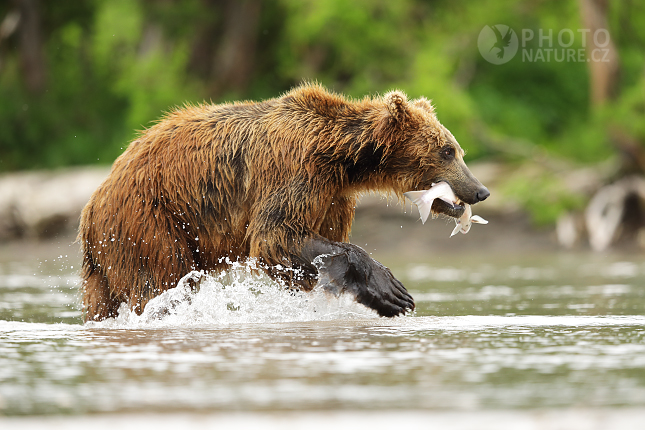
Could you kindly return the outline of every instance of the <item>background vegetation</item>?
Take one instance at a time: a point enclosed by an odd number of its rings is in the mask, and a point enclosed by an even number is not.
[[[440,118],[468,152],[468,160],[493,159],[519,166],[538,161],[546,167],[529,174],[523,169],[506,189],[523,199],[528,206],[543,207],[546,200],[554,202],[549,210],[536,210],[537,221],[549,222],[562,211],[582,203],[563,190],[554,178],[564,170],[612,161],[611,176],[645,169],[645,3],[638,0],[573,0],[559,1],[505,0],[472,2],[464,0],[158,0],[95,0],[55,1],[17,0],[0,2],[0,171],[113,162],[137,131],[148,126],[164,112],[186,102],[262,99],[277,96],[303,80],[317,80],[332,89],[355,97],[384,92],[398,86],[412,97],[423,95],[433,99]],[[519,50],[544,47],[537,34],[552,30],[554,46],[560,29],[574,30],[572,49],[588,49],[578,29],[601,27],[610,30],[610,64],[581,61],[522,61],[521,52],[505,65],[491,65],[478,53],[477,38],[484,25],[507,24],[521,37],[522,29],[532,30],[536,36]]]

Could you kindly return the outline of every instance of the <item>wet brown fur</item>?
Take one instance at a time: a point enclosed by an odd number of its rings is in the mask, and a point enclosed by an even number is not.
[[[268,264],[296,265],[311,263],[298,261],[298,248],[304,238],[318,235],[333,241],[348,242],[357,196],[366,191],[393,191],[400,196],[406,191],[429,188],[437,180],[449,180],[459,198],[467,202],[470,185],[461,168],[463,152],[451,134],[439,122],[429,101],[422,99],[408,102],[404,93],[393,91],[384,96],[353,101],[332,93],[315,84],[305,84],[278,98],[260,102],[190,106],[170,112],[157,124],[142,133],[115,162],[108,177],[92,196],[82,213],[79,237],[83,250],[83,304],[87,319],[103,319],[114,315],[123,301],[140,314],[150,299],[175,285],[182,276],[192,270],[211,270],[219,267],[224,256],[232,260],[256,257]],[[442,158],[440,150],[451,145],[457,153],[453,161]],[[300,283],[307,289],[311,280]]]

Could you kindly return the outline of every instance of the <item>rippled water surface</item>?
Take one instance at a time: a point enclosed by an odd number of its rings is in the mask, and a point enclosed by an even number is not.
[[[485,256],[391,264],[392,269],[414,295],[418,307],[413,315],[387,320],[344,298],[328,298],[321,294],[291,295],[269,280],[248,273],[246,266],[232,269],[224,276],[204,277],[198,293],[178,289],[156,300],[141,317],[125,311],[115,320],[83,325],[78,305],[77,282],[73,258],[62,255],[47,261],[18,256],[0,261],[0,415],[124,412],[374,410],[421,409],[442,410],[525,409],[558,407],[645,407],[645,265],[639,256],[578,254],[555,255],[498,257]]]

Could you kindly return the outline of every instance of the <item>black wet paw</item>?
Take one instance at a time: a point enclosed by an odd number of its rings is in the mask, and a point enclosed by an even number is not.
[[[313,263],[318,270],[319,278],[318,284],[331,294],[340,295],[343,291],[352,294],[358,302],[375,310],[380,316],[391,317],[403,314],[414,309],[414,301],[401,282],[394,277],[389,269],[373,259],[362,249],[353,245],[343,244],[342,250],[338,250],[332,254],[322,254],[315,258]]]

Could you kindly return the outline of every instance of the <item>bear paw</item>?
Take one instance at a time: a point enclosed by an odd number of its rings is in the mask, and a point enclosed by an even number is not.
[[[414,301],[401,282],[394,277],[389,269],[370,257],[364,250],[353,245],[344,244],[342,251],[331,254],[321,254],[312,261],[319,273],[318,284],[325,290],[337,296],[344,292],[351,294],[355,297],[356,301],[375,310],[382,317],[394,317],[413,310],[415,306]]]

